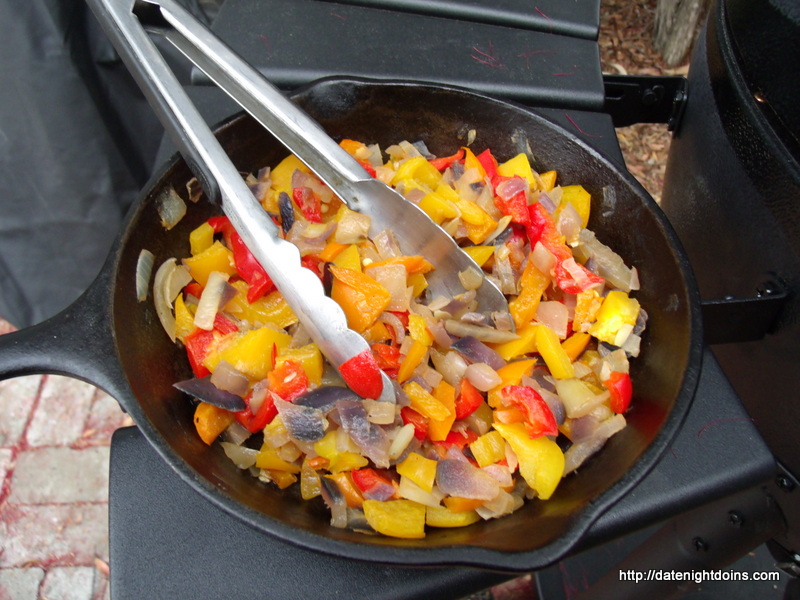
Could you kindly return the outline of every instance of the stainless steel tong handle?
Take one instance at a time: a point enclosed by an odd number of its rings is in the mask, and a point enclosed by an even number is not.
[[[262,265],[328,360],[339,370],[348,385],[359,395],[394,401],[393,387],[388,377],[376,366],[366,339],[348,328],[344,313],[336,302],[326,296],[319,278],[309,270],[302,267],[298,248],[280,237],[278,229],[257,201],[226,153],[187,95],[134,13],[132,0],[87,0],[126,64],[207,193],[212,199],[220,201],[223,210],[247,246]]]
[[[148,20],[142,10],[142,16],[151,31],[158,33],[171,43],[233,99],[313,170],[349,207],[370,217],[372,235],[389,228],[396,233],[405,254],[422,254],[437,267],[428,277],[428,282],[433,295],[452,297],[464,291],[458,274],[468,269],[483,273],[471,257],[461,250],[457,243],[420,208],[383,183],[375,179],[348,153],[329,137],[320,125],[289,100],[257,70],[199,22],[175,0],[145,0],[139,5],[150,6],[152,18]],[[506,298],[491,281],[485,280],[476,293],[481,312],[508,311]]]

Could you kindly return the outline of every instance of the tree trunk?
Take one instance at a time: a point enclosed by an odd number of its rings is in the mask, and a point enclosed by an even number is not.
[[[658,0],[656,9],[654,29],[654,46],[668,66],[677,66],[683,62],[693,45],[699,28],[700,18],[705,15],[710,0]]]

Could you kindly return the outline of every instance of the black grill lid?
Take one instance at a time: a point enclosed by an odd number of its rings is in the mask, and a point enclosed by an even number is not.
[[[736,58],[748,87],[781,137],[788,136],[793,138],[793,147],[800,143],[800,79],[796,75],[800,60],[800,4],[795,0],[726,0],[727,26],[737,54]]]

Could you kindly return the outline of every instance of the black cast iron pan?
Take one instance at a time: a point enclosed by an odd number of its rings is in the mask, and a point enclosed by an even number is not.
[[[629,263],[637,266],[643,286],[636,296],[650,316],[640,356],[633,364],[634,405],[626,416],[630,425],[576,473],[566,478],[549,502],[532,501],[511,516],[456,530],[432,530],[424,540],[402,540],[359,534],[329,527],[329,513],[320,502],[304,502],[292,491],[279,491],[236,469],[217,445],[208,448],[196,435],[192,421],[193,404],[171,385],[191,375],[183,350],[172,344],[160,326],[151,299],[139,303],[134,292],[137,257],[144,247],[154,253],[156,266],[169,257],[188,256],[188,233],[215,211],[210,203],[189,204],[188,215],[169,233],[162,228],[153,200],[169,185],[181,192],[192,175],[183,160],[176,157],[147,185],[95,283],[75,304],[43,324],[0,337],[0,379],[34,373],[64,374],[93,383],[118,399],[152,445],[186,482],[214,503],[261,531],[306,548],[348,558],[402,565],[467,565],[506,571],[530,571],[555,562],[570,550],[599,515],[629,490],[653,467],[682,423],[693,397],[700,370],[702,342],[698,296],[688,263],[674,233],[655,202],[631,176],[562,129],[516,105],[453,88],[407,82],[385,82],[332,78],[313,83],[292,97],[336,139],[349,137],[386,146],[401,140],[423,140],[434,154],[449,155],[466,142],[470,130],[475,130],[474,151],[489,147],[501,159],[530,148],[538,170],[557,169],[562,184],[581,183],[592,193],[591,229]],[[246,172],[277,163],[287,152],[247,116],[241,114],[217,127],[217,135],[238,168]]]

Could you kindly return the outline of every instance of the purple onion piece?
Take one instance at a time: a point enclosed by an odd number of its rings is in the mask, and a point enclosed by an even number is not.
[[[389,468],[389,457],[388,450],[391,442],[382,428],[368,421],[366,409],[361,401],[339,400],[336,405],[341,425],[353,441],[360,449],[364,455],[368,458],[379,468]]]
[[[460,353],[464,358],[473,363],[485,363],[496,370],[506,365],[506,361],[494,350],[472,336],[466,336],[452,343],[451,348]]]
[[[285,192],[280,192],[278,202],[282,228],[285,234],[290,230],[293,225],[295,220],[294,211],[290,196]]]
[[[321,495],[326,505],[329,509],[336,505],[340,505],[345,503],[345,498],[338,484],[333,480],[327,477],[320,477],[320,489]]]
[[[234,412],[244,410],[247,406],[245,402],[241,397],[218,388],[211,383],[210,376],[200,378],[194,378],[174,383],[173,387],[202,401],[220,408]]]
[[[326,423],[325,418],[321,410],[306,406],[299,406],[276,397],[275,400],[275,405],[291,437],[303,442],[315,442],[321,439],[325,435]]]
[[[327,414],[339,400],[350,400],[355,401],[359,398],[353,391],[348,388],[339,386],[323,386],[310,391],[298,397],[294,400],[293,404],[301,406],[305,406],[321,410],[323,413]]]
[[[448,495],[475,499],[490,500],[496,497],[500,490],[499,482],[490,475],[466,461],[447,459],[438,461],[436,471],[436,483],[440,491]]]

